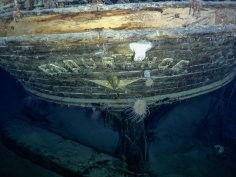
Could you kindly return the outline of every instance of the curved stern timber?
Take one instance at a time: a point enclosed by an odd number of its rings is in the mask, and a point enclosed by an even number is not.
[[[168,3],[154,3],[104,5],[87,5],[76,7],[70,7],[46,9],[18,10],[19,16],[14,16],[15,12],[1,11],[0,30],[0,66],[19,80],[27,91],[45,100],[61,104],[90,107],[94,105],[116,109],[121,109],[129,107],[135,99],[144,98],[149,106],[167,103],[188,98],[209,92],[219,88],[230,82],[235,77],[236,66],[236,2],[216,3],[205,3],[199,12],[192,14],[187,3],[166,2]]]

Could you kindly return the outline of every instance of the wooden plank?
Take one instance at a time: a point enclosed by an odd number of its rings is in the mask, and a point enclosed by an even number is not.
[[[97,104],[104,108],[109,108],[123,110],[123,109],[127,109],[128,105],[132,105],[133,101],[134,101],[135,97],[130,98],[118,99],[89,99],[60,96],[53,95],[44,93],[25,87],[26,90],[36,96],[47,101],[56,103],[60,104],[78,106],[87,107],[91,107],[91,103]],[[170,103],[177,100],[183,100],[189,98],[207,93],[215,90],[229,83],[234,78],[235,74],[236,73],[225,73],[224,78],[220,80],[216,80],[215,82],[205,85],[201,82],[200,87],[197,87],[182,91],[176,92],[172,92],[168,94],[153,95],[148,97],[144,97],[145,100],[150,107],[162,104]]]
[[[210,84],[224,80],[227,73],[235,73],[234,45],[236,28],[235,15],[235,3],[231,3],[232,7],[228,9],[224,8],[218,4],[208,6],[204,3],[205,9],[200,13],[198,18],[189,14],[189,8],[187,3],[174,3],[148,3],[105,6],[101,5],[73,8],[49,9],[26,11],[22,11],[23,16],[18,19],[6,19],[8,15],[4,14],[6,18],[0,21],[0,26],[9,29],[6,34],[0,31],[0,35],[9,37],[0,37],[0,45],[2,52],[0,56],[0,65],[16,77],[27,88],[37,95],[49,95],[67,99],[75,94],[77,98],[90,98],[86,102],[97,99],[100,93],[101,98],[113,99],[118,95],[129,98],[139,95],[156,98],[160,95],[167,95],[171,92],[183,92],[189,90],[197,89],[205,84]],[[130,48],[128,44],[146,39],[153,44],[152,49],[146,53],[145,61],[137,62],[133,61],[134,53]],[[147,89],[143,87],[145,80],[144,72],[149,72],[156,85]],[[129,83],[128,79],[135,81],[123,87],[121,83]],[[79,99],[73,103],[81,102]],[[115,104],[119,104],[115,98]]]
[[[18,154],[38,164],[63,176],[78,177],[97,177],[98,174],[104,177],[107,177],[112,174],[115,177],[119,177],[124,175],[131,176],[128,170],[119,166],[118,164],[126,164],[118,159],[106,154],[102,153],[96,152],[92,149],[79,143],[62,137],[54,133],[48,131],[39,127],[35,126],[29,122],[19,119],[17,119],[10,122],[4,126],[3,131],[2,137],[4,144],[14,151]]]
[[[73,9],[53,9],[39,12],[18,11],[21,13],[21,17],[7,22],[7,35],[10,36],[27,34],[27,35],[50,34],[56,34],[69,33],[82,32],[96,30],[114,30],[147,29],[177,28],[196,25],[215,25],[217,21],[217,17],[216,8],[210,7],[205,7],[204,12],[202,9],[201,13],[197,19],[189,13],[189,8],[185,2],[174,6],[174,3],[164,4],[167,6],[160,7],[162,3],[156,3],[126,4],[127,7],[118,4],[110,6],[95,5],[90,7],[84,5],[84,9],[79,6],[77,10]],[[221,11],[221,12],[227,19],[227,23],[233,21],[226,15],[230,13],[234,14],[233,6],[228,8]],[[235,6],[235,3],[230,3],[234,6]],[[67,10],[67,13],[63,12]]]

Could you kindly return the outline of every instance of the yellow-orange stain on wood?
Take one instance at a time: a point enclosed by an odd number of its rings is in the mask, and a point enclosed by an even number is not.
[[[213,25],[217,23],[216,16],[216,9],[212,9],[208,8],[201,11],[200,17],[194,17],[189,14],[189,8],[173,8],[165,8],[161,10],[157,9],[142,9],[138,11],[126,10],[102,11],[88,12],[84,12],[65,14],[46,15],[34,16],[26,16],[21,18],[16,21],[12,20],[6,21],[7,22],[0,21],[0,36],[12,36],[29,35],[52,34],[74,33],[90,31],[113,30],[143,29],[162,29],[183,27],[187,26],[196,25]],[[230,9],[226,11],[231,11],[234,9]]]

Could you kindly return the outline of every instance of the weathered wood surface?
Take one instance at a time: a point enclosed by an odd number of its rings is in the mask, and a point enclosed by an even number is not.
[[[1,18],[0,22],[0,36],[34,35],[45,34],[54,34],[71,33],[98,30],[96,31],[109,30],[148,29],[160,29],[175,28],[200,25],[208,25],[236,23],[236,19],[235,10],[236,2],[224,2],[224,4],[219,5],[219,3],[208,3],[204,4],[204,7],[196,17],[189,13],[189,2],[183,2],[179,3],[173,2],[166,2],[164,3],[140,3],[108,5],[89,5],[67,8],[39,9],[28,11],[18,9],[13,11],[12,13],[5,13],[0,11]]]
[[[2,137],[4,144],[14,151],[18,154],[48,169],[56,172],[63,176],[78,177],[94,177],[101,176],[106,177],[111,176],[118,177],[126,175],[127,176],[131,176],[132,172],[129,172],[125,167],[125,162],[121,162],[120,160],[106,154],[97,152],[88,147],[75,142],[48,131],[23,120],[17,119],[10,122],[4,126],[3,130]]]
[[[149,106],[172,102],[212,91],[230,82],[234,77],[236,65],[235,41],[236,27],[236,3],[231,2],[231,6],[215,4],[206,5],[197,18],[188,13],[187,3],[163,3],[137,4],[104,6],[100,5],[101,11],[94,10],[92,6],[82,10],[80,6],[78,9],[69,8],[41,10],[37,14],[32,11],[15,21],[11,19],[6,19],[2,21],[7,30],[0,32],[0,35],[5,36],[0,38],[0,65],[17,78],[28,91],[44,99],[62,104],[84,106],[90,107],[93,103],[106,107],[119,108],[127,108],[138,98],[145,98]],[[152,43],[152,48],[147,52],[144,61],[134,61],[134,53],[130,47],[131,42],[147,41]]]

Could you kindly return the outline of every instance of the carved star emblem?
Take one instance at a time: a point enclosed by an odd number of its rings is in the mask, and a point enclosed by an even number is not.
[[[89,80],[89,81],[101,86],[111,89],[111,90],[124,89],[127,85],[132,84],[132,83],[137,81],[139,79],[126,79],[124,80],[118,80],[120,81],[115,84],[117,85],[112,84],[110,81],[106,80]]]

